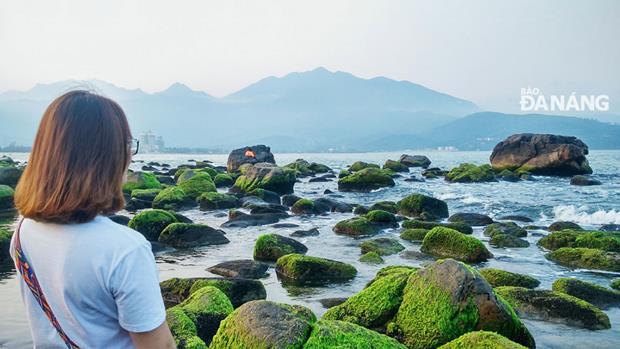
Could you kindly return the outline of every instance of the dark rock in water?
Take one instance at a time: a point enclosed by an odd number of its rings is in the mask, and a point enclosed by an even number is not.
[[[409,260],[416,260],[431,261],[435,261],[433,260],[437,259],[430,255],[423,253],[419,251],[409,250],[407,250],[400,253],[399,256],[404,259]]]
[[[603,184],[599,181],[582,175],[578,175],[571,177],[570,182],[571,185],[580,186],[588,186],[601,185]]]
[[[519,317],[529,319],[550,321],[564,323],[568,325],[582,327],[592,330],[610,329],[610,324],[609,319],[606,314],[591,304],[572,296],[563,293],[547,290],[535,290],[519,287],[503,286],[495,289],[516,311]]]
[[[404,154],[400,156],[399,162],[408,167],[418,167],[427,168],[431,165],[431,160],[427,157],[423,155],[410,155]]]
[[[284,167],[289,168],[295,171],[297,177],[301,178],[302,177],[313,176],[320,173],[328,173],[332,169],[325,165],[313,162],[311,163],[303,159],[297,159],[297,160],[284,166]]]
[[[493,221],[489,216],[477,213],[467,213],[459,212],[461,213],[456,213],[450,216],[448,219],[449,222],[460,222],[465,223],[472,226],[483,226],[494,223]]]
[[[178,187],[172,186],[160,191],[154,199],[152,204],[153,208],[171,210],[175,211],[193,207],[198,203],[193,199],[187,196],[183,190]],[[218,193],[204,193],[201,195],[216,194]]]
[[[386,187],[392,187],[396,185],[390,174],[383,170],[375,168],[366,168],[353,173],[338,180],[338,190],[348,192],[370,192],[370,191]]]
[[[328,189],[325,189],[323,193],[325,195],[329,194],[333,194],[334,192]]]
[[[298,224],[290,223],[277,223],[272,225],[273,228],[292,228],[299,227],[299,225]]]
[[[10,186],[2,184],[0,184],[0,210],[6,210],[13,209],[14,207],[14,190]]]
[[[487,226],[484,231],[484,235],[487,236],[493,237],[500,234],[508,235],[516,237],[527,237],[527,230],[522,228],[514,222],[497,222]]]
[[[169,211],[175,218],[178,222],[182,223],[186,223],[190,224],[194,222],[189,218],[186,216],[176,212]]]
[[[318,285],[327,283],[348,281],[356,276],[357,271],[352,265],[337,261],[323,258],[307,256],[294,253],[283,256],[277,260],[275,269],[278,276],[283,283],[299,285]]]
[[[141,167],[141,170],[144,171],[157,171],[157,168],[153,166],[147,165],[145,165]]]
[[[481,330],[496,332],[515,342],[531,348],[535,347],[534,339],[519,318],[515,316],[510,306],[497,296],[491,286],[472,268],[464,264],[449,259],[436,262],[412,274],[408,279],[403,293],[403,300],[392,322],[387,329],[388,333],[410,348],[436,348],[470,331]]]
[[[180,221],[172,213],[164,210],[154,209],[150,210],[146,210],[139,213],[132,218],[128,224],[128,226],[144,235],[147,240],[152,241],[157,241],[161,232],[170,224],[175,223]]]
[[[546,229],[550,231],[573,230],[583,230],[583,228],[577,224],[572,222],[562,221],[558,221],[553,223]]]
[[[345,213],[353,211],[353,206],[349,204],[329,198],[318,198],[313,201],[320,211],[334,212]]]
[[[425,182],[425,180],[424,178],[420,178],[414,175],[411,176],[411,177],[404,179],[404,181],[409,182]]]
[[[620,231],[620,224],[605,224],[600,227],[599,230],[604,231]]]
[[[268,261],[275,261],[279,258],[287,254],[294,253],[307,253],[308,248],[303,244],[294,239],[277,234],[262,234],[257,239],[254,248],[253,256],[255,260]]]
[[[389,212],[395,215],[398,211],[398,206],[396,202],[390,201],[380,201],[375,203],[369,207],[369,211],[377,210],[381,210]]]
[[[243,305],[236,310],[221,323],[217,333],[214,337],[209,348],[214,349],[243,348],[302,348],[309,337],[316,319],[312,311],[302,306],[277,303],[269,301],[254,301]]]
[[[369,208],[361,205],[359,205],[354,208],[353,213],[356,215],[364,215],[368,213],[370,211]]]
[[[564,293],[576,297],[599,307],[604,308],[620,305],[620,292],[588,282],[572,278],[561,278],[554,281],[552,288],[553,291]]]
[[[333,176],[329,175],[322,175],[324,176],[320,176],[312,178],[309,179],[309,183],[322,182],[330,182],[333,180]]]
[[[500,234],[495,234],[490,238],[489,244],[494,247],[501,248],[525,248],[530,246],[529,242],[525,240],[512,235],[499,233]]]
[[[321,214],[326,212],[330,209],[326,207],[320,207],[315,204],[315,202],[309,199],[300,199],[291,207],[291,211],[297,215],[310,215]]]
[[[242,175],[238,177],[231,191],[236,192],[248,193],[255,189],[263,189],[275,192],[279,195],[292,194],[294,185],[296,181],[295,171],[287,168],[282,168],[270,163],[257,163],[247,167]]]
[[[344,297],[337,297],[335,298],[326,298],[320,299],[318,300],[321,305],[325,308],[328,309],[339,305],[345,302],[348,298]]]
[[[130,218],[126,216],[122,215],[115,214],[108,217],[109,219],[118,224],[122,225],[127,226],[130,220]]]
[[[424,177],[428,179],[432,179],[440,177],[444,177],[449,171],[445,170],[443,170],[437,167],[432,167],[434,168],[429,168],[423,171],[422,171],[421,175]]]
[[[470,183],[487,182],[491,182],[496,181],[495,174],[491,166],[487,164],[478,166],[468,163],[462,163],[457,167],[450,170],[445,176],[445,180],[449,182]]]
[[[230,277],[236,277],[254,279],[258,279],[267,276],[266,272],[269,266],[265,263],[257,262],[253,260],[234,260],[220,263],[211,267],[207,268],[207,271],[221,276]]]
[[[351,172],[356,172],[362,170],[362,169],[371,168],[379,169],[380,167],[379,165],[371,163],[367,163],[362,161],[357,161],[352,164],[349,167],[348,171]],[[349,172],[347,175],[350,174]]]
[[[529,223],[533,222],[534,221],[530,218],[525,216],[519,215],[505,215],[507,216],[502,216],[498,218],[498,220],[502,220],[515,221]]]
[[[249,213],[253,215],[258,214],[282,214],[282,213],[286,214],[287,209],[285,206],[273,204],[271,204],[267,206],[261,206],[253,207]]]
[[[244,196],[239,199],[240,204],[241,202],[241,207],[251,209],[255,207],[262,207],[271,205],[262,199],[254,196]]]
[[[281,219],[287,218],[290,216],[285,213],[276,213],[254,214],[246,214],[239,212],[235,217],[230,219],[226,222],[221,225],[223,227],[242,227],[257,226],[270,224],[277,223]]]
[[[417,220],[406,220],[402,223],[402,227],[406,229],[423,229],[428,230],[432,229],[436,227],[444,227],[452,229],[457,231],[463,234],[471,235],[473,232],[473,228],[469,225],[465,223],[459,222],[454,222],[446,223],[436,222]]]
[[[557,263],[568,267],[610,271],[615,272],[620,272],[620,253],[614,252],[610,252],[598,249],[588,248],[577,248],[563,247],[546,254],[546,258]]]
[[[234,184],[234,180],[232,176],[226,173],[219,173],[213,178],[214,184],[215,184],[217,188],[230,187]]]
[[[161,282],[160,286],[164,302],[167,308],[180,303],[186,299],[193,292],[205,286],[212,286],[217,288],[224,292],[235,308],[249,301],[264,299],[266,298],[266,291],[262,283],[258,280],[239,278],[209,277],[204,278],[174,278]]]
[[[201,210],[208,210],[225,209],[236,208],[240,206],[240,200],[236,197],[232,195],[214,192],[207,192],[209,193],[204,193],[198,198],[198,202]]]
[[[15,187],[19,180],[22,174],[23,170],[19,168],[13,166],[7,165],[3,165],[3,163],[0,163],[0,185],[7,185],[13,187]]]
[[[207,225],[199,224],[177,223],[172,223],[165,228],[160,235],[158,241],[171,246],[179,248],[186,248],[207,245],[214,245],[225,244],[230,242],[225,236],[223,231],[212,228]]]
[[[374,252],[382,256],[392,255],[402,251],[406,248],[395,239],[382,237],[365,241],[360,244],[361,252],[363,254],[370,252]]]
[[[262,189],[258,188],[260,189],[255,189],[247,193],[246,196],[254,196],[259,198],[270,204],[279,204],[281,203],[280,196],[278,193],[268,190]]]
[[[286,206],[290,207],[302,197],[292,194],[286,194],[281,197],[282,204]]]
[[[313,229],[305,230],[297,230],[290,234],[290,236],[295,237],[299,237],[318,236],[320,233],[318,229],[319,228],[311,228]]]
[[[249,146],[233,150],[229,155],[227,162],[227,170],[231,173],[237,171],[242,164],[270,163],[275,164],[275,159],[268,146],[262,145],[256,145],[252,146]]]
[[[497,178],[508,182],[517,182],[521,180],[521,179],[520,175],[514,172],[507,169],[504,169],[497,174]]]
[[[426,214],[428,217],[441,218],[446,218],[449,216],[447,204],[443,201],[432,197],[421,194],[412,194],[403,199],[398,202],[399,213],[405,216],[412,217],[419,217]]]
[[[133,198],[128,201],[127,201],[125,205],[125,209],[130,212],[135,212],[142,209],[151,208],[152,206],[152,201],[141,200],[139,199],[133,199]]]
[[[151,250],[153,253],[157,253],[163,251],[170,248],[163,244],[155,241],[152,241],[150,242],[151,246]]]
[[[568,176],[593,173],[586,158],[588,151],[587,145],[575,137],[546,134],[526,134],[514,134],[496,145],[490,157],[490,162],[495,169],[514,169],[540,175]]]
[[[333,230],[336,234],[345,235],[356,237],[364,236],[373,235],[379,232],[382,228],[380,225],[374,224],[364,217],[357,217],[338,222],[333,228]]]
[[[385,164],[383,165],[383,169],[392,170],[390,171],[399,172],[409,172],[409,166],[406,165],[398,161],[390,160],[386,160]]]
[[[399,226],[395,215],[389,212],[382,210],[373,210],[368,212],[365,216],[370,222],[383,228],[396,228]]]
[[[175,185],[176,183],[173,177],[166,175],[159,175],[155,177],[157,178],[157,179],[161,184],[170,185]]]
[[[479,270],[480,273],[490,285],[494,287],[507,286],[515,286],[529,288],[535,288],[540,285],[540,281],[530,276],[506,271],[498,269],[490,268],[484,268]]]

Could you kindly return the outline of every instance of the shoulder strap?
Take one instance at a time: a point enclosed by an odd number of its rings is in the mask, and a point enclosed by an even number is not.
[[[14,240],[15,246],[15,264],[21,275],[25,283],[50,322],[66,345],[68,349],[79,349],[79,346],[72,341],[64,331],[57,320],[51,308],[48,303],[35,274],[34,270],[28,261],[21,245],[20,236],[20,231],[24,218],[19,223],[16,231]]]

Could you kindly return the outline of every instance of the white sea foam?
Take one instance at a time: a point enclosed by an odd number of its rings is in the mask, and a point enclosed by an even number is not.
[[[579,207],[572,205],[561,205],[553,208],[554,220],[559,221],[570,221],[575,223],[588,225],[605,224],[620,224],[620,211],[612,210],[607,211],[603,210],[598,210],[594,212],[588,212],[588,208],[584,206]]]
[[[468,194],[463,197],[461,201],[466,204],[481,203],[485,201],[479,198],[478,198],[471,194]]]

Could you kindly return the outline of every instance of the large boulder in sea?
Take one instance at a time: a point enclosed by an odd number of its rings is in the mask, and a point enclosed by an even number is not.
[[[402,154],[399,160],[399,162],[408,167],[418,167],[427,168],[431,165],[431,160],[427,157],[423,155],[412,155]]]
[[[425,253],[442,258],[452,258],[469,263],[476,263],[485,261],[494,256],[487,249],[482,242],[474,237],[463,234],[455,230],[443,227],[435,227],[428,232],[425,236],[420,250]]]
[[[173,278],[160,282],[160,287],[163,299],[167,308],[181,303],[185,300],[192,294],[203,287],[212,286],[222,291],[228,297],[235,308],[249,301],[262,299],[266,299],[266,291],[264,286],[260,281],[251,279],[241,278],[209,277],[202,277],[198,278]]]
[[[24,170],[15,166],[11,163],[5,162],[0,162],[0,185],[7,185],[12,187],[16,186]]]
[[[296,172],[296,176],[300,178],[303,177],[312,176],[320,173],[324,173],[331,172],[331,168],[325,165],[313,162],[311,163],[303,159],[298,159],[293,162],[286,165],[283,167],[292,169]]]
[[[410,349],[435,348],[451,341],[468,332],[482,330],[495,332],[513,341],[530,348],[535,348],[534,339],[515,313],[510,305],[496,295],[491,286],[474,269],[454,260],[449,259],[439,261],[410,275],[404,289],[403,300],[393,321],[387,325],[387,334],[396,338]]]
[[[275,164],[275,159],[268,146],[262,145],[255,145],[253,146],[248,146],[233,150],[229,155],[227,162],[227,171],[231,173],[238,171],[240,166],[247,163],[251,164],[262,163],[268,163]]]
[[[176,211],[192,207],[196,205],[196,201],[189,198],[181,188],[175,186],[171,186],[160,191],[156,196],[152,202],[152,207],[158,209],[171,210]]]
[[[546,254],[545,257],[550,260],[567,267],[620,272],[620,253],[604,251],[599,249],[585,248],[575,248],[563,247]]]
[[[6,185],[0,184],[0,211],[12,209],[14,206],[14,191],[10,186]]]
[[[406,349],[406,347],[394,339],[363,327],[349,322],[334,320],[329,320],[321,319],[314,324],[313,329],[307,341],[302,349],[346,348],[365,349]]]
[[[244,174],[238,177],[231,191],[236,192],[249,193],[256,189],[263,189],[275,192],[281,195],[293,193],[293,189],[296,179],[295,170],[279,167],[274,164],[261,162],[246,167]]]
[[[620,304],[620,292],[601,286],[574,278],[561,278],[554,281],[552,286],[552,290],[570,295],[586,301],[598,307],[604,308],[612,306],[616,306]]]
[[[206,245],[216,245],[225,244],[230,242],[225,236],[225,232],[213,228],[203,224],[179,223],[171,223],[160,233],[158,240],[160,242],[178,248],[187,248]]]
[[[302,254],[292,253],[279,258],[276,263],[276,275],[285,283],[300,285],[317,285],[334,282],[342,282],[347,281],[353,278],[357,275],[357,270],[352,266],[343,262],[317,257],[307,256]]]
[[[370,192],[370,191],[386,187],[392,187],[396,185],[390,174],[384,170],[372,167],[365,168],[343,177],[338,180],[338,190],[348,192]]]
[[[263,234],[258,237],[254,247],[253,256],[255,260],[266,261],[275,261],[285,255],[292,253],[306,253],[308,249],[305,245],[294,239],[277,234]]]
[[[0,226],[0,262],[5,262],[3,261],[8,260],[11,258],[9,253],[10,245],[12,237],[13,232],[6,228],[2,226]]]
[[[492,268],[484,268],[479,270],[479,272],[493,287],[508,286],[515,286],[529,288],[535,288],[540,285],[540,281],[534,278],[527,275],[509,272],[504,270]]]
[[[312,330],[312,325],[316,322],[316,318],[310,310],[302,306],[285,304],[268,301],[251,301],[238,308],[222,322],[211,344],[210,349],[249,348],[302,348]]]
[[[127,178],[123,186],[123,191],[127,193],[131,193],[134,189],[161,189],[161,183],[157,179],[155,175],[151,173],[136,171],[129,171]]]
[[[449,214],[446,202],[432,197],[421,194],[413,194],[404,198],[398,202],[399,213],[405,216],[427,219],[431,218],[448,218]]]
[[[178,219],[171,213],[167,211],[158,209],[153,209],[151,210],[146,210],[141,212],[136,215],[129,221],[128,226],[144,235],[147,240],[152,241],[157,241],[162,231],[170,224],[178,222]]]
[[[467,163],[462,163],[457,167],[450,170],[445,176],[445,180],[449,182],[468,183],[487,182],[491,182],[496,181],[495,174],[491,166],[487,164],[482,165],[478,166],[473,164]]]
[[[499,170],[506,169],[515,169],[519,171],[526,171],[533,174],[563,176],[570,176],[584,174],[591,174],[592,170],[586,158],[588,154],[588,146],[579,139],[575,137],[546,134],[534,134],[527,133],[513,135],[496,145],[490,157],[492,167]]]

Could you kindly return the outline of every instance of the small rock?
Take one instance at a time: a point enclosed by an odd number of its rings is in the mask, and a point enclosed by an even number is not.
[[[254,279],[258,279],[267,276],[266,272],[268,268],[267,264],[254,261],[255,260],[234,260],[220,263],[211,267],[207,268],[207,271],[221,276],[230,277],[236,277]]]

